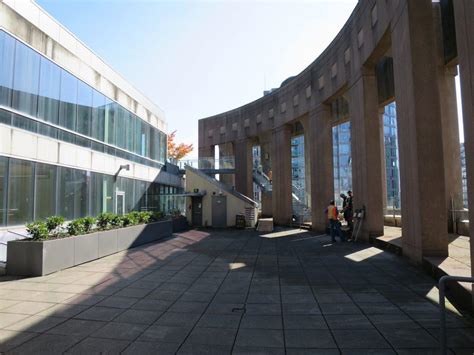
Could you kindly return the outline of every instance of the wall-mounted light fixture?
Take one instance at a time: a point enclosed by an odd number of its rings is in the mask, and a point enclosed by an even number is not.
[[[130,169],[130,164],[123,164],[125,165],[120,165],[118,170],[114,176],[114,179],[116,179],[119,174],[121,170],[129,171]]]

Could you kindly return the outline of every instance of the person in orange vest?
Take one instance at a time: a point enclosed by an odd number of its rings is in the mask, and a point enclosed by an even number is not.
[[[336,241],[335,237],[336,235],[341,239],[339,240],[344,241],[340,228],[340,223],[338,219],[339,212],[335,204],[334,200],[331,200],[329,205],[326,210],[327,214],[327,217],[329,221],[330,234],[332,242],[335,243]]]

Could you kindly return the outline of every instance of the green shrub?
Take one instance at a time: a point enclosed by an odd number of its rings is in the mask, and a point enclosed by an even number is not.
[[[160,211],[156,211],[156,212],[151,213],[151,221],[158,221],[162,220],[165,216],[164,212]]]
[[[133,213],[130,213],[121,217],[122,221],[122,225],[123,227],[132,226],[138,224],[138,220],[136,215],[132,212]]]
[[[49,235],[49,231],[46,222],[42,221],[38,221],[27,224],[26,228],[28,232],[31,236],[33,240],[41,240],[48,239]]]
[[[82,218],[80,218],[70,222],[67,227],[67,232],[68,230],[69,235],[73,236],[76,235],[84,234],[85,233],[85,229],[84,222]]]
[[[53,216],[46,219],[46,225],[48,230],[50,234],[57,235],[59,232],[58,228],[61,227],[64,222],[65,221],[63,217],[59,216]]]
[[[91,232],[93,227],[96,222],[96,218],[88,216],[89,217],[86,217],[82,218],[82,221],[84,228],[85,233],[89,233]]]
[[[105,230],[111,227],[111,222],[113,218],[115,215],[114,214],[105,212],[106,213],[102,213],[97,217],[96,221],[97,227],[101,230]]]
[[[114,228],[121,228],[123,225],[123,216],[114,214],[113,213],[110,221],[110,225]]]
[[[129,214],[132,214],[136,220],[138,224],[144,224],[149,222],[152,217],[153,213],[144,211],[143,212],[137,211],[133,211]]]

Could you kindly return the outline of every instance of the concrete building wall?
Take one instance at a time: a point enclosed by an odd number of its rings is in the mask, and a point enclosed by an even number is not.
[[[92,171],[113,175],[117,172],[119,166],[129,164],[131,169],[121,171],[120,176],[148,181],[154,181],[162,169],[159,169],[136,163],[103,153],[58,140],[53,139],[19,129],[11,126],[0,124],[0,155],[29,160]]]

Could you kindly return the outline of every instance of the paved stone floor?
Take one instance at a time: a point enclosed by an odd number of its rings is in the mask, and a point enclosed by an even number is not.
[[[445,274],[459,276],[471,277],[470,237],[451,234],[449,234],[448,257],[425,257],[426,260]],[[402,249],[402,231],[400,227],[395,227],[385,226],[383,236],[376,238],[379,240],[396,246]],[[469,292],[472,292],[472,283],[461,283],[461,286]]]
[[[277,354],[425,354],[438,353],[438,306],[432,301],[438,299],[433,280],[401,258],[363,243],[344,243],[330,244],[328,237],[295,230],[289,230],[262,236],[253,231],[191,231],[178,234],[167,240],[131,250],[44,277],[15,280],[0,277],[0,351],[20,354],[63,353],[188,354],[192,353]],[[474,347],[474,325],[468,316],[461,316],[451,305],[448,317],[449,345],[453,353],[472,354]]]

